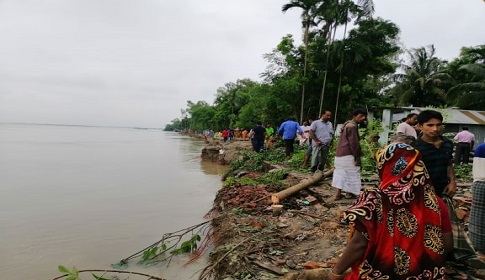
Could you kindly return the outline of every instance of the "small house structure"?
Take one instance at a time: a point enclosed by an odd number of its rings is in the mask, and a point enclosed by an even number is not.
[[[434,108],[434,110],[441,112],[444,118],[444,133],[453,135],[461,131],[462,126],[467,126],[469,131],[475,135],[475,142],[476,144],[485,142],[485,111],[479,111],[455,109],[444,109]],[[395,129],[398,123],[410,113],[419,113],[424,110],[430,109],[431,108],[417,107],[401,107],[399,108],[381,108],[378,110],[382,110],[382,116],[381,120],[384,131],[379,135],[381,144],[385,144],[389,142],[390,137],[395,133]],[[370,110],[368,117],[369,121],[373,119],[377,110]]]

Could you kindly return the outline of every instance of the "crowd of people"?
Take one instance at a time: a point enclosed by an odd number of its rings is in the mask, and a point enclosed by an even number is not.
[[[332,186],[335,190],[335,200],[346,198],[355,200],[344,213],[344,218],[351,226],[351,237],[343,254],[330,273],[330,279],[468,279],[456,271],[452,265],[461,264],[485,268],[485,142],[473,149],[475,138],[465,125],[451,140],[443,136],[443,116],[439,111],[429,110],[408,114],[396,128],[396,132],[389,144],[380,145],[378,135],[371,136],[368,143],[375,148],[380,181],[378,188],[362,190],[360,169],[363,154],[360,144],[359,127],[367,118],[367,112],[362,109],[355,109],[350,117],[339,129],[335,152]],[[329,152],[336,137],[334,127],[330,120],[332,116],[331,110],[324,110],[320,118],[307,120],[301,125],[291,116],[275,129],[269,124],[264,125],[259,121],[249,131],[245,129],[226,129],[214,135],[213,131],[204,131],[205,137],[221,137],[226,141],[231,141],[235,138],[250,140],[254,151],[259,152],[272,148],[276,136],[284,142],[286,159],[293,157],[295,143],[307,147],[302,167],[310,167],[312,172],[331,168]],[[469,154],[474,150],[472,171],[474,183],[472,191],[473,197],[469,222],[469,234],[465,232],[455,213],[453,198],[457,190],[454,166],[470,162]]]
[[[459,272],[455,267],[485,268],[485,143],[478,146],[475,150],[472,169],[474,184],[472,190],[473,196],[469,224],[469,234],[465,233],[463,225],[456,215],[452,198],[456,194],[457,187],[453,164],[461,163],[453,156],[454,146],[459,147],[453,141],[442,136],[443,126],[443,115],[436,110],[426,110],[416,114],[409,114],[397,128],[395,137],[390,144],[377,151],[376,158],[381,181],[377,188],[363,190],[351,206],[345,211],[344,218],[351,226],[351,237],[341,257],[330,272],[330,279],[470,279],[467,275]],[[454,140],[458,142],[467,140],[469,149],[473,147],[473,138],[464,127],[463,138],[458,133]],[[347,183],[340,183],[342,190],[351,190],[352,183],[349,179]],[[354,153],[355,166],[358,162],[359,150]],[[336,173],[338,165],[335,161]]]

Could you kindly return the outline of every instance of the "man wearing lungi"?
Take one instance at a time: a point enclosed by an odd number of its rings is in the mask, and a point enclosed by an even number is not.
[[[335,155],[334,164],[335,169],[333,175],[332,186],[338,190],[335,197],[336,200],[343,198],[342,192],[346,193],[345,198],[354,198],[360,194],[361,186],[361,179],[360,172],[362,151],[359,143],[360,139],[358,131],[358,125],[366,120],[367,116],[367,112],[362,109],[357,109],[352,112],[352,117],[350,121],[345,122],[340,132],[340,136],[338,142]]]

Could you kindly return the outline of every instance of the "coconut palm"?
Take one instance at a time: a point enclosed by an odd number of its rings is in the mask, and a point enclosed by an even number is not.
[[[451,106],[456,106],[463,109],[480,110],[485,110],[485,63],[474,63],[472,64],[467,64],[460,67],[459,70],[462,71],[467,72],[472,78],[470,82],[466,82],[453,87],[448,91],[447,98],[449,101],[453,100]]]
[[[401,65],[404,74],[396,74],[394,77],[395,82],[397,82],[396,86],[392,89],[389,92],[398,105],[422,107],[430,105],[445,105],[445,85],[447,81],[451,80],[451,76],[442,70],[446,63],[435,56],[435,47],[432,45],[426,48],[424,47],[408,51],[409,59],[410,63]]]
[[[450,106],[456,106],[463,109],[485,110],[485,45],[478,45],[480,46],[468,47],[463,47],[460,52],[460,57],[449,63],[448,67],[448,71],[455,79],[457,83],[454,87],[450,88],[447,94],[447,100]]]
[[[315,11],[322,0],[293,0],[289,3],[282,6],[282,12],[285,12],[289,10],[294,8],[298,8],[302,10],[301,16],[303,28],[303,40],[305,48],[304,65],[303,73],[303,77],[305,80],[307,70],[308,50],[308,45],[309,33],[310,27],[316,25],[315,21],[315,14],[312,12]],[[301,103],[300,122],[301,123],[303,122],[303,118],[305,95],[305,82],[304,80],[302,87]]]
[[[326,69],[324,75],[320,100],[320,113],[322,109],[325,92],[326,81],[328,70],[328,64],[330,55],[330,51],[335,38],[336,31],[339,26],[344,25],[344,40],[346,36],[348,23],[350,22],[352,17],[354,17],[358,20],[363,17],[371,17],[374,12],[374,4],[372,0],[360,0],[356,3],[351,0],[327,0],[319,7],[319,20],[325,22],[325,23],[322,29],[323,33],[327,36],[328,48],[327,46]],[[337,113],[340,90],[341,76],[340,77],[335,107],[334,122],[337,118]],[[341,69],[343,66],[343,59],[340,66],[340,74],[342,74]],[[333,29],[333,33],[329,31]],[[342,53],[342,59],[344,57]]]

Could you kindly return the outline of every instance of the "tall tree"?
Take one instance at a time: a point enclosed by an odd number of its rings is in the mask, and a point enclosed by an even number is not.
[[[266,92],[270,95],[277,95],[270,98],[274,101],[271,106],[273,109],[276,105],[279,109],[285,108],[284,117],[298,117],[301,106],[295,100],[295,94],[301,87],[302,81],[300,77],[301,67],[301,56],[298,48],[294,45],[294,41],[292,35],[286,35],[271,53],[264,56],[269,65],[266,67],[266,71],[262,75],[267,83],[271,84],[273,90]],[[312,77],[308,77],[308,81],[311,86]],[[308,73],[312,74],[313,70]]]
[[[452,100],[452,106],[456,106],[463,109],[480,110],[485,110],[485,64],[481,63],[475,63],[473,64],[467,64],[460,67],[459,70],[465,71],[473,77],[471,81],[460,84],[451,88],[448,93],[448,100]]]
[[[374,12],[374,5],[372,0],[360,0],[356,3],[351,0],[326,0],[319,8],[317,17],[320,21],[325,23],[322,29],[323,34],[327,37],[327,44],[326,69],[324,74],[321,92],[319,114],[321,113],[325,94],[328,70],[328,64],[331,52],[333,42],[335,41],[335,35],[338,27],[344,25],[344,40],[347,34],[347,25],[353,18],[357,18],[357,22],[362,18],[370,18]],[[341,87],[342,77],[340,74],[339,81],[339,85],[337,89],[337,96],[335,106],[335,111],[334,115],[335,121],[337,117],[337,112]],[[340,50],[345,51],[345,47]],[[342,59],[341,64],[345,63]],[[340,66],[340,72],[342,75],[341,68]],[[329,31],[333,29],[332,33]],[[343,55],[340,56],[343,59]]]
[[[315,15],[313,12],[317,10],[318,6],[322,0],[291,0],[290,3],[283,5],[282,12],[285,12],[289,10],[294,8],[298,8],[302,10],[301,16],[303,28],[303,40],[305,48],[304,53],[303,81],[302,86],[301,100],[300,123],[304,122],[303,121],[303,117],[304,111],[306,78],[307,67],[308,53],[308,40],[310,27],[316,25],[315,20]]]
[[[249,79],[242,79],[237,81],[234,83],[226,83],[224,87],[220,87],[217,91],[216,98],[214,104],[216,111],[215,120],[226,128],[231,128],[235,127],[238,120],[240,111],[248,102],[251,97],[251,92],[254,87],[257,86],[257,83]]]
[[[396,86],[389,91],[393,99],[397,103],[396,105],[423,107],[430,105],[445,105],[445,83],[452,79],[449,74],[445,72],[446,62],[440,59],[435,56],[435,49],[432,44],[431,46],[418,48],[408,51],[409,63],[400,65],[404,73],[395,75]]]
[[[199,101],[195,103],[188,101],[187,104],[187,113],[190,114],[190,128],[194,130],[198,130],[198,131],[210,128],[217,129],[222,128],[218,124],[214,123],[215,110],[213,106],[210,106],[207,102],[203,101]]]
[[[452,75],[456,82],[456,85],[449,89],[447,93],[447,100],[450,106],[455,106],[463,109],[480,110],[485,110],[485,45],[481,45],[474,47],[463,47],[460,53],[460,57],[449,63],[448,68],[449,73]]]

